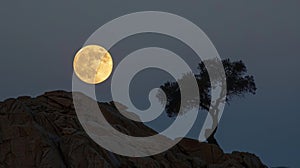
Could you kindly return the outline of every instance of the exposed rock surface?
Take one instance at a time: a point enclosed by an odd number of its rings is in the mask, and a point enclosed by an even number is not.
[[[16,99],[10,99],[0,102],[0,168],[13,167],[50,167],[76,167],[80,168],[107,167],[139,167],[154,168],[158,167],[187,168],[191,167],[204,168],[263,168],[265,167],[257,156],[249,153],[239,152],[234,152],[230,154],[226,154],[217,146],[205,143],[201,143],[195,140],[189,139],[184,139],[178,144],[169,150],[163,153],[154,156],[141,158],[125,157],[110,152],[102,148],[91,140],[83,130],[75,114],[71,93],[62,91],[56,91],[54,92],[49,92],[35,98],[27,97],[20,97]],[[108,121],[117,129],[129,135],[142,136],[147,136],[156,134],[156,132],[142,124],[127,119],[120,114],[111,103],[98,103]]]

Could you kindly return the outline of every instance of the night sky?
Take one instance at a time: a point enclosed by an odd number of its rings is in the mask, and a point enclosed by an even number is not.
[[[300,90],[299,52],[300,44],[300,1],[292,0],[285,1],[275,0],[253,1],[249,2],[236,0],[218,1],[177,1],[172,0],[158,1],[94,1],[90,2],[74,0],[67,2],[55,0],[49,1],[6,1],[0,3],[0,45],[1,49],[0,70],[2,77],[0,87],[0,101],[13,97],[24,95],[36,96],[52,90],[64,90],[71,91],[73,70],[72,65],[74,55],[92,33],[108,21],[128,13],[149,10],[170,12],[185,17],[199,26],[208,36],[214,44],[222,59],[229,58],[233,61],[241,60],[246,64],[249,74],[253,75],[258,89],[257,94],[235,99],[225,108],[216,137],[224,150],[230,152],[235,150],[256,153],[267,166],[279,166],[300,167],[299,157],[300,141],[300,124],[299,120],[300,116],[298,105]],[[195,69],[199,61],[185,45],[170,37],[154,34],[144,34],[126,38],[115,45],[111,50],[111,54],[116,64],[129,53],[140,48],[152,46],[157,46],[169,49],[183,57]],[[147,90],[170,78],[165,73],[150,69],[138,74],[133,83],[134,87],[133,97],[141,97],[144,93],[145,99],[140,98],[133,100],[138,107],[143,108],[147,107]],[[108,101],[110,97],[109,80],[104,83],[96,86],[97,98],[101,101]],[[197,137],[201,124],[196,124],[190,133],[189,137]],[[139,86],[141,80],[145,81],[154,75],[159,74],[155,80],[145,86]],[[161,129],[165,123],[161,120],[151,124],[156,129]]]

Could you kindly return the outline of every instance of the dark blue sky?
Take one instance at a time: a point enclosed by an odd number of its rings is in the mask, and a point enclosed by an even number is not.
[[[198,1],[146,1],[97,1],[89,2],[74,0],[69,2],[55,1],[27,1],[1,2],[0,7],[0,45],[1,49],[0,64],[1,79],[0,100],[21,95],[27,95],[36,96],[47,91],[60,89],[71,90],[72,68],[73,56],[95,30],[110,20],[128,13],[147,10],[158,10],[178,14],[190,20],[202,28],[215,45],[221,57],[233,60],[243,60],[247,67],[250,74],[254,75],[258,90],[256,95],[248,96],[244,99],[236,99],[225,109],[217,135],[219,142],[225,151],[230,152],[235,150],[252,152],[260,156],[263,161],[270,166],[281,166],[300,167],[298,151],[300,147],[300,125],[299,121],[300,115],[298,105],[300,90],[299,52],[300,36],[300,14],[299,9],[300,1],[292,0],[285,1],[279,0],[252,1],[248,2],[236,0],[202,2]],[[167,37],[160,37],[156,35],[147,35],[128,38],[126,43],[120,42],[112,51],[112,55],[117,62],[130,51],[151,45],[165,47],[179,54],[193,63],[193,56],[183,45]],[[108,99],[107,93],[109,80],[105,84],[97,86],[97,96],[102,100]],[[136,93],[142,93],[142,89],[138,87]],[[196,136],[197,130],[189,135]],[[164,79],[163,74],[159,78]]]

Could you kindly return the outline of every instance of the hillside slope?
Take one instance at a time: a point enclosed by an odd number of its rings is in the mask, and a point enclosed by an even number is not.
[[[243,152],[234,152],[230,154],[226,154],[217,146],[205,143],[201,143],[195,140],[185,138],[179,143],[168,151],[154,156],[141,158],[134,158],[121,156],[110,152],[102,148],[91,140],[83,130],[75,114],[72,98],[72,93],[63,91],[53,91],[44,94],[35,98],[27,97],[20,97],[16,99],[8,99],[0,103],[0,168],[13,167],[56,167],[76,167],[80,168],[107,167],[144,167],[149,168],[162,167],[187,168],[191,167],[216,168],[239,167],[252,168],[263,168],[265,167],[258,157],[252,154]],[[112,103],[99,103],[100,108],[111,125],[120,131],[129,135],[140,136],[147,136],[156,134],[156,132],[141,123],[134,122],[123,117],[116,109]]]

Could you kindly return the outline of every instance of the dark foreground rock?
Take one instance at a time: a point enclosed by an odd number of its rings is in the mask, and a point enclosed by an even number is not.
[[[154,156],[141,158],[126,157],[114,154],[102,148],[91,140],[83,130],[76,116],[72,100],[72,93],[61,91],[49,92],[35,98],[27,97],[20,97],[16,99],[9,99],[0,103],[0,168],[13,167],[36,167],[41,168],[76,167],[80,168],[119,167],[137,167],[154,168],[158,167],[187,168],[191,167],[204,168],[263,168],[265,167],[258,157],[250,153],[236,152],[229,154],[224,153],[220,148],[214,145],[203,143],[190,139],[185,139],[169,150],[165,152]],[[98,103],[108,121],[118,130],[129,135],[140,136],[148,136],[157,133],[141,123],[134,122],[125,118],[117,111],[112,103]]]

